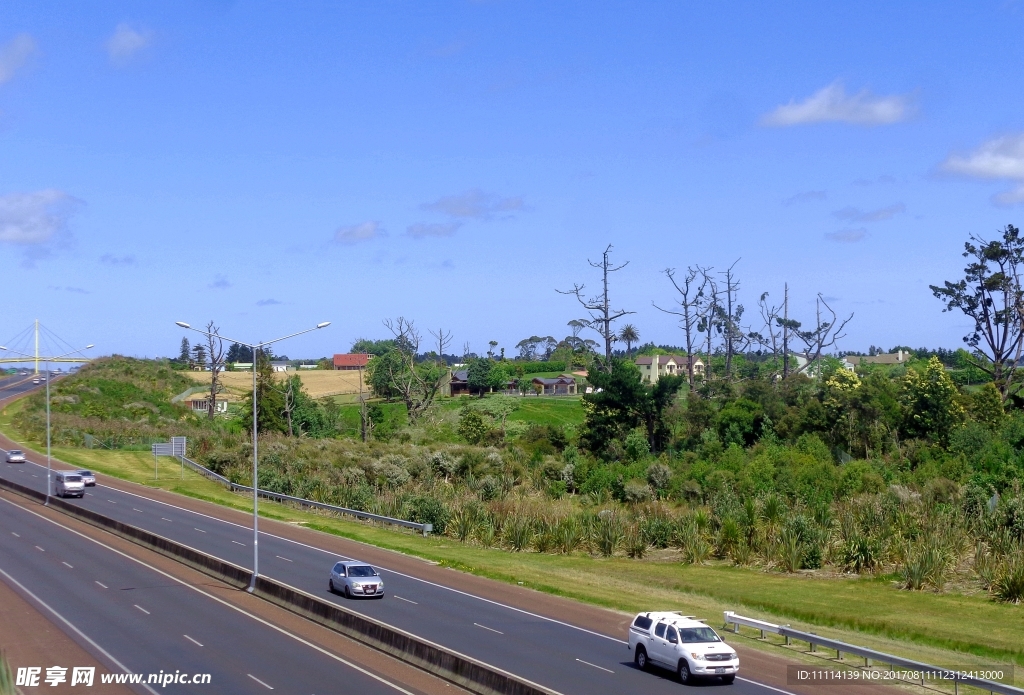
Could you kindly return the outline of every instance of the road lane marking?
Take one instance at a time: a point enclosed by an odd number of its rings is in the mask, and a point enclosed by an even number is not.
[[[504,635],[504,633],[495,629],[486,626],[478,623],[472,623],[476,626],[489,631],[494,632],[498,634]]]
[[[243,543],[237,542],[239,541],[232,540],[231,542],[235,544],[242,545],[240,546],[245,546],[245,544]]]
[[[294,562],[293,561],[285,557],[278,555],[276,557],[283,560],[290,562]]]
[[[393,594],[393,598],[407,602],[408,602],[415,605],[419,605],[418,603],[409,599]]]
[[[45,550],[41,547],[37,545],[34,547],[40,551],[45,552]]]
[[[246,616],[254,621],[336,661],[405,695],[415,695],[412,692],[336,654],[231,603],[143,561],[87,535],[19,505],[6,499],[0,498],[0,502],[7,503],[48,523],[52,524],[150,570],[229,609]],[[8,578],[28,595],[59,617],[72,629],[86,640],[126,673],[131,672],[65,619],[0,568],[0,573]],[[159,695],[146,684],[141,685],[153,695]],[[536,685],[530,681],[525,682]]]
[[[182,635],[187,639],[200,647],[203,647],[204,645],[193,638],[186,634]]]
[[[614,674],[615,672],[611,670],[597,665],[577,658],[576,661],[578,662],[606,672]]]
[[[62,565],[63,564],[69,568],[74,569],[74,567],[70,564],[66,562],[62,561]]]
[[[108,589],[108,586],[97,580],[94,582],[99,586],[104,589]]]
[[[256,682],[268,689],[273,690],[274,688],[266,683],[257,678],[251,674],[247,674],[247,676]]]
[[[113,500],[108,499],[107,501],[111,503],[116,504],[117,502]]]
[[[170,522],[173,520],[167,518],[161,517],[162,520]]]
[[[152,614],[147,610],[136,604],[133,604],[135,608],[148,615]]]
[[[41,599],[13,577],[1,568],[0,573],[23,592],[37,603],[55,616],[73,631],[123,672],[127,674],[133,673],[114,657],[57,611]],[[156,691],[143,682],[140,686],[153,695],[158,695]],[[68,528],[57,524],[63,528]]]
[[[207,532],[203,530],[196,527],[194,527],[194,531],[195,529],[196,531],[205,533]]]
[[[138,512],[143,513],[143,510],[138,509],[133,507],[132,510]]]
[[[11,534],[15,536],[20,538],[20,536],[19,534],[15,532],[11,532]]]
[[[796,695],[790,691],[788,691],[762,683],[737,676],[736,679],[745,682],[750,683],[754,685],[787,695]]]

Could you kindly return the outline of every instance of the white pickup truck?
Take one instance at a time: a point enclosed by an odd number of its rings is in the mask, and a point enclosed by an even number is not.
[[[696,678],[719,677],[725,683],[733,683],[739,668],[739,661],[736,652],[726,644],[712,628],[691,616],[684,616],[677,612],[644,612],[636,616],[629,629],[628,648],[633,651],[635,664],[642,670],[654,665],[675,671],[680,681],[686,683]]]

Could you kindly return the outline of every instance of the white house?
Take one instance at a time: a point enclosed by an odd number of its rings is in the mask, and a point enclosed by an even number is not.
[[[658,355],[656,356],[638,356],[635,361],[641,372],[642,380],[655,384],[661,376],[670,375],[688,376],[688,364],[686,356],[668,355]],[[704,363],[699,356],[693,356],[693,370],[695,378],[703,378],[705,367]]]

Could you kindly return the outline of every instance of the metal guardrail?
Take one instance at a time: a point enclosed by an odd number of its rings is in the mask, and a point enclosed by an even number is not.
[[[946,674],[952,676],[955,692],[958,684],[962,684],[1005,695],[1024,695],[1024,689],[998,682],[974,677],[960,673],[953,669],[936,666],[885,653],[794,629],[787,625],[782,626],[759,620],[738,615],[732,611],[724,611],[724,618],[727,626],[732,624],[736,633],[741,625],[760,630],[762,639],[767,631],[784,636],[787,644],[792,639],[808,642],[812,652],[817,645],[837,652],[837,658],[841,659],[844,653],[864,658],[866,667],[875,661],[923,673]]]
[[[279,502],[291,502],[307,507],[319,509],[352,516],[362,519],[369,519],[380,522],[417,530],[427,537],[433,530],[432,523],[421,523],[393,518],[315,501],[260,489],[259,496]],[[232,492],[252,492],[252,487],[238,484],[185,457],[181,457],[181,462],[191,470],[209,479],[224,485]]]

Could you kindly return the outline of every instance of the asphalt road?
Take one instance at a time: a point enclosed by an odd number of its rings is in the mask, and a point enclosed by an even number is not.
[[[637,670],[623,640],[534,614],[377,565],[385,583],[386,598],[352,600],[329,594],[327,587],[329,569],[337,559],[352,559],[264,532],[260,534],[260,573],[506,670],[567,695],[617,695],[625,691],[678,695],[680,686],[670,674],[651,674]],[[244,567],[252,566],[252,529],[101,485],[89,489],[84,499],[68,501],[153,532]],[[741,672],[735,683],[727,686],[716,680],[694,685],[722,692],[764,695],[781,691],[756,682],[757,674],[744,672],[741,660]],[[46,469],[36,464],[0,464],[0,475],[41,491],[45,489]]]
[[[200,589],[133,559],[6,500],[0,498],[0,579],[38,606],[66,631],[78,633],[112,672],[210,674],[210,684],[173,684],[166,686],[129,686],[137,692],[220,693],[252,694],[267,691],[302,694],[345,692],[395,695],[409,692],[272,626]],[[67,688],[74,663],[56,664],[69,668]],[[44,669],[55,664],[36,664]]]

